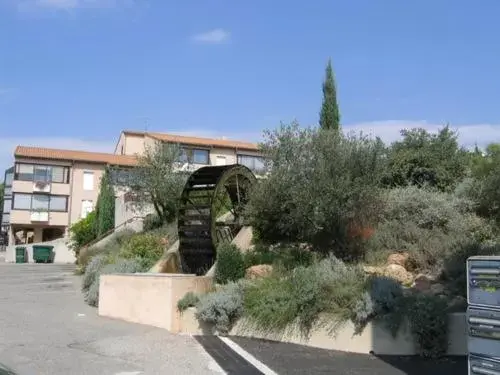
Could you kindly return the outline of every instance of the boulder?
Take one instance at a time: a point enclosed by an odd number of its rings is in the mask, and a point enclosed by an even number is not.
[[[409,253],[405,252],[401,252],[403,253],[394,253],[390,255],[389,256],[387,260],[387,265],[394,264],[402,266],[406,268],[406,262],[408,261],[409,257]]]
[[[414,281],[413,288],[418,291],[423,292],[430,291],[432,284],[433,280],[430,276],[423,274],[418,274]]]
[[[249,267],[246,271],[245,278],[250,279],[256,279],[265,277],[269,276],[272,272],[274,268],[270,265],[254,265],[256,266]]]
[[[390,264],[384,268],[383,276],[390,277],[398,281],[402,284],[406,285],[411,283],[413,279],[413,275],[404,268],[403,266],[395,264]]]

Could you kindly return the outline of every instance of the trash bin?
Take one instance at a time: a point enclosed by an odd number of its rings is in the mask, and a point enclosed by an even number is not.
[[[16,254],[16,263],[26,263],[26,247],[24,246],[19,246],[15,248]]]
[[[47,245],[33,245],[33,259],[35,263],[42,263],[40,262],[47,263],[52,262],[52,260],[53,246]]]

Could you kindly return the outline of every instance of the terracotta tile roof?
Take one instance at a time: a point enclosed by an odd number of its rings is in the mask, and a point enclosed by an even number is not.
[[[148,131],[147,135],[151,137],[161,141],[168,142],[202,146],[209,147],[231,148],[255,151],[259,151],[258,145],[254,143],[221,139],[206,138],[185,136],[162,133],[149,133]]]
[[[124,155],[120,155],[105,153],[70,150],[52,149],[48,148],[21,146],[17,146],[14,153],[15,157],[35,158],[53,160],[77,161],[125,166],[133,166],[137,165],[137,158],[134,156]]]

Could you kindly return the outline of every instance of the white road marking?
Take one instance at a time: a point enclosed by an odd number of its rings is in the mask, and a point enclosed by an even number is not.
[[[278,375],[277,373],[261,362],[253,356],[238,345],[233,341],[226,337],[219,336],[220,341],[221,340],[233,350],[265,375]]]

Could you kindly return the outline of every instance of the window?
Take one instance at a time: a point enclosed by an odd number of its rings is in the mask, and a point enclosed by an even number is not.
[[[11,209],[12,202],[11,199],[5,199],[3,205],[3,213],[9,213]]]
[[[17,163],[15,169],[15,176],[14,176],[16,180],[26,181],[64,183],[69,183],[69,167],[63,166],[52,166],[33,164]]]
[[[181,153],[179,159],[179,161],[183,163],[202,164],[209,165],[209,150],[201,149],[181,148]]]
[[[265,170],[265,167],[264,162],[262,158],[258,156],[248,155],[238,155],[238,164],[244,165],[245,166],[254,171],[260,172]]]
[[[66,196],[53,195],[39,194],[32,194],[14,193],[12,204],[12,209],[19,210],[41,210],[54,211],[67,212],[67,207],[68,197]]]
[[[8,213],[3,213],[2,219],[1,221],[2,225],[5,224],[9,224],[10,222],[10,214]]]
[[[82,219],[87,217],[88,214],[93,211],[93,202],[90,200],[82,200],[81,213],[81,217]]]
[[[50,180],[49,171],[49,167],[45,166],[34,165],[34,181],[39,182],[37,181],[44,182],[49,182]]]
[[[33,165],[29,164],[17,164],[16,167],[16,180],[27,181],[33,181],[34,175],[34,170]]]
[[[12,187],[9,186],[8,188],[7,185],[4,189],[4,195],[6,196],[10,196],[12,193]]]
[[[10,168],[6,173],[4,182],[5,186],[12,186],[13,176],[14,178],[13,168]]]
[[[55,166],[51,167],[51,181],[55,183],[68,183],[69,181],[69,168],[67,167],[66,167]]]
[[[84,172],[83,175],[83,189],[86,190],[94,190],[94,176],[93,172]]]
[[[50,199],[50,211],[56,211],[65,212],[67,211],[67,207],[68,197],[66,196],[51,196]]]
[[[12,207],[13,209],[26,210],[30,210],[31,208],[31,202],[32,194],[27,194],[15,193],[13,196],[13,202]]]
[[[39,194],[33,194],[32,196],[31,205],[31,209],[34,210],[44,210],[48,211],[49,209],[50,196],[49,195]]]

